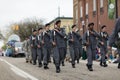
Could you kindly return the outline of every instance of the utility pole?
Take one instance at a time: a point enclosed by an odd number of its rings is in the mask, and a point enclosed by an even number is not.
[[[60,6],[58,6],[58,17],[60,17]]]
[[[58,17],[60,17],[60,0],[58,0]]]
[[[118,17],[118,0],[115,0],[116,10],[116,20]]]

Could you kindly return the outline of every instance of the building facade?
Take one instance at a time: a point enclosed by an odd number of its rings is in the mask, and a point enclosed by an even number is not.
[[[87,28],[88,23],[90,22],[94,22],[95,26],[95,28],[94,26],[95,30],[99,32],[100,31],[100,27],[103,25],[106,25],[107,27],[108,33],[111,33],[113,29],[115,22],[115,21],[120,15],[120,0],[73,0],[73,15],[74,19],[73,17],[74,21],[73,19],[74,24],[77,24],[80,30],[82,30],[82,33],[84,33],[84,32]]]
[[[73,18],[71,17],[58,17],[56,18],[50,22],[50,29],[52,30],[54,27],[54,25],[57,20],[61,20],[61,28],[65,28],[67,34],[69,31],[70,33],[71,27],[73,24]]]

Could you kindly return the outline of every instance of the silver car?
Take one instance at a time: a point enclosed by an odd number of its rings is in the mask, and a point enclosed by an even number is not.
[[[21,42],[15,42],[14,49],[14,54],[15,58],[17,56],[25,56],[25,52],[24,52],[22,44],[24,43]]]

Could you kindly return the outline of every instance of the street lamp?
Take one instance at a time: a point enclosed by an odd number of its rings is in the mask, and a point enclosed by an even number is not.
[[[82,23],[83,33],[84,35],[84,33],[85,21],[83,19]]]
[[[116,20],[118,17],[118,0],[115,0],[116,8]]]

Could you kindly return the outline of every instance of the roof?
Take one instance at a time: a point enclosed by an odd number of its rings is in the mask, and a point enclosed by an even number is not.
[[[58,20],[58,19],[62,20],[60,19],[73,19],[73,17],[58,17],[49,22],[49,24],[50,24]]]

